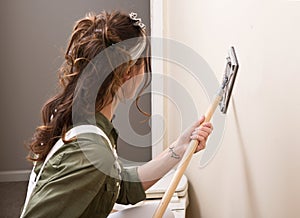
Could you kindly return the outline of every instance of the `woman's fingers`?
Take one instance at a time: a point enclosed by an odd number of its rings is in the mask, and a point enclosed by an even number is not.
[[[199,129],[195,129],[192,133],[192,135],[200,135],[206,137],[212,132],[212,128],[204,127],[203,127]]]
[[[206,143],[199,143],[197,147],[195,152],[198,152],[204,149],[205,149],[206,145]]]
[[[196,134],[194,135],[192,135],[191,138],[192,140],[196,140],[201,141],[206,140],[207,137]]]
[[[195,128],[190,137],[193,140],[198,140],[199,142],[199,143],[197,147],[196,152],[201,150],[205,148],[207,139],[209,135],[210,135],[213,130],[213,127],[211,123],[203,123],[202,125],[196,128]]]
[[[199,120],[197,121],[187,129],[186,133],[190,134],[192,132],[204,122],[205,118],[204,116],[201,116]]]
[[[206,123],[205,123],[201,126],[206,127],[213,129],[212,123],[208,122]]]
[[[205,121],[205,117],[203,114],[199,119],[194,125],[196,127],[197,127]]]
[[[206,123],[201,126],[196,128],[195,129],[192,133],[192,135],[200,135],[206,137],[212,132],[213,128],[211,124],[210,123]]]

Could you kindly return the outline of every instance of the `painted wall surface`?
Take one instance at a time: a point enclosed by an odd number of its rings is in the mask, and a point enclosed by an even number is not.
[[[0,136],[1,140],[0,157],[0,180],[8,173],[17,174],[24,170],[28,170],[32,167],[25,159],[27,152],[23,142],[30,140],[36,127],[41,124],[40,113],[41,108],[45,101],[55,93],[57,80],[57,71],[63,62],[64,52],[68,38],[76,21],[92,11],[97,13],[103,10],[120,10],[126,12],[136,11],[143,20],[147,27],[147,30],[150,35],[150,4],[149,0],[137,0],[123,1],[117,0],[103,1],[95,0],[49,1],[29,0],[23,1],[14,0],[10,1],[1,1],[0,6],[1,33],[0,38],[1,56],[0,63],[1,67],[0,80],[0,92],[1,106],[0,111],[1,129]],[[124,158],[131,160],[138,157],[138,161],[144,160],[145,161],[151,159],[151,146],[137,149],[133,146],[129,146],[121,140],[119,146]],[[141,122],[139,121],[134,121],[139,114],[133,105],[130,114],[130,121],[133,129]],[[144,110],[149,112],[150,108],[150,96],[148,96],[148,100],[144,100]],[[145,131],[149,130],[149,126],[145,125],[141,131]],[[149,134],[146,138],[150,144],[151,140],[151,136]],[[120,131],[128,126],[118,129]]]
[[[225,58],[229,46],[235,46],[240,64],[239,74],[233,92],[233,98],[226,119],[223,136],[220,142],[218,151],[212,160],[204,167],[200,167],[200,162],[203,152],[194,156],[186,172],[189,180],[189,190],[190,202],[187,218],[239,218],[244,217],[281,218],[286,217],[293,218],[300,217],[300,141],[299,137],[300,123],[300,20],[300,1],[276,0],[271,1],[251,0],[245,1],[231,0],[217,1],[189,0],[185,1],[175,0],[168,0],[164,9],[165,15],[165,37],[178,40],[194,50],[205,59],[215,74],[216,78],[221,79],[225,64]],[[166,74],[182,83],[197,102],[197,110],[199,115],[204,113],[209,103],[205,90],[198,88],[188,76],[185,70],[169,62]],[[168,121],[168,131],[166,135],[168,141],[173,141],[187,122],[197,118],[185,113],[179,114],[176,104],[167,103]],[[175,92],[174,83],[168,83],[166,96]]]

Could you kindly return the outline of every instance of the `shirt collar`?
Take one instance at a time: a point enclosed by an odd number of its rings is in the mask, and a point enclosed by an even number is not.
[[[109,138],[111,138],[112,137],[114,141],[114,144],[116,144],[118,136],[118,132],[117,131],[114,127],[111,121],[108,120],[101,112],[97,112],[95,115],[96,123],[98,127],[102,129]]]

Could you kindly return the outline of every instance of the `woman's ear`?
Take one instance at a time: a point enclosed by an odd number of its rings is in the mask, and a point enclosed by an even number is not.
[[[126,81],[130,79],[131,79],[132,76],[131,75],[132,71],[131,73],[131,69],[130,69],[125,73],[124,78],[125,82]]]

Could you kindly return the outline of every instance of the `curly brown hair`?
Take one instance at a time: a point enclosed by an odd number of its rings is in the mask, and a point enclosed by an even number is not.
[[[42,108],[42,119],[43,125],[37,127],[30,143],[27,144],[30,152],[27,158],[32,161],[43,161],[57,140],[61,137],[66,143],[65,136],[68,129],[73,126],[72,113],[73,102],[76,97],[76,88],[79,82],[79,78],[89,65],[93,66],[97,65],[97,73],[101,74],[104,70],[105,66],[99,66],[99,63],[91,63],[98,54],[117,43],[137,37],[146,37],[145,31],[138,26],[133,25],[134,21],[127,14],[116,11],[109,13],[104,11],[99,14],[90,13],[84,18],[78,21],[75,25],[65,53],[65,60],[62,66],[59,70],[59,82],[61,90],[54,96],[47,101]],[[140,112],[148,116],[148,114],[139,109],[138,101],[144,89],[149,85],[151,78],[150,47],[150,43],[146,39],[147,43],[139,61],[133,62],[124,51],[128,50],[128,48],[119,49],[115,54],[106,55],[106,62],[109,62],[111,67],[107,75],[102,75],[104,78],[96,97],[96,102],[94,103],[92,112],[99,111],[112,102],[117,91],[124,82],[123,77],[129,72],[134,63],[134,67],[144,67],[145,75],[144,83],[136,99],[136,104]],[[120,66],[111,66],[117,57],[125,59]],[[126,46],[134,46],[134,43],[130,43]],[[84,88],[89,89],[89,87]]]

